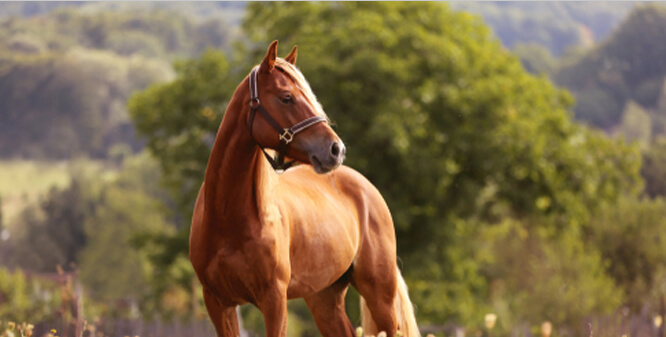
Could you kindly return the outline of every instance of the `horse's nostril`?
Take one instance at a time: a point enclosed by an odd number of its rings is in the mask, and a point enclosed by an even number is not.
[[[331,147],[331,153],[332,157],[337,158],[340,154],[341,150],[340,146],[338,142],[334,142]]]
[[[344,160],[346,150],[344,144],[341,142],[333,142],[330,149],[330,153],[331,159],[341,162],[343,160]]]

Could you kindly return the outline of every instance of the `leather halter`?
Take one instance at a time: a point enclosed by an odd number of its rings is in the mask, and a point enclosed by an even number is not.
[[[251,108],[249,119],[249,125],[251,137],[260,148],[271,165],[273,169],[279,172],[284,171],[291,167],[296,161],[284,162],[289,143],[291,143],[296,134],[318,123],[323,122],[327,123],[327,119],[319,115],[313,116],[299,122],[288,128],[283,128],[265,109],[261,104],[258,96],[257,81],[257,76],[259,65],[252,70],[250,75],[249,82],[251,99],[249,104]],[[266,152],[264,147],[254,139],[253,130],[253,123],[257,110],[278,134],[280,143],[277,149],[278,154],[277,158],[273,158]]]

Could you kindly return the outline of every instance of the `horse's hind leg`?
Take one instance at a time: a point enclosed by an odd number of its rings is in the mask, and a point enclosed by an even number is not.
[[[378,231],[369,235],[373,237],[372,244],[368,241],[362,243],[359,253],[353,267],[352,278],[352,284],[363,298],[366,308],[362,308],[364,335],[376,335],[383,330],[390,337],[394,336],[397,329],[397,319],[394,305],[397,287],[397,276],[395,246],[395,239],[384,232]],[[366,315],[368,309],[371,315]]]
[[[354,277],[354,286],[363,298],[371,317],[363,316],[363,325],[365,335],[376,335],[382,331],[386,332],[389,337],[394,336],[397,329],[397,319],[394,305],[396,290],[395,268],[393,268],[394,272],[390,273],[388,269],[382,275],[369,275],[359,276],[357,273]],[[367,313],[362,312],[363,315],[367,315]],[[362,311],[367,309],[362,307]]]
[[[354,329],[345,311],[344,299],[349,285],[349,281],[342,279],[327,288],[315,294],[305,297],[305,301],[313,316],[319,330],[324,337],[351,337],[355,336]]]
[[[236,309],[235,306],[223,306],[212,293],[204,287],[203,295],[205,304],[212,322],[213,322],[214,326],[219,337],[235,337],[239,336],[239,328]]]
[[[260,300],[257,304],[258,308],[263,314],[267,337],[285,337],[287,332],[287,304],[286,287],[276,286],[272,286],[262,291],[258,296]]]

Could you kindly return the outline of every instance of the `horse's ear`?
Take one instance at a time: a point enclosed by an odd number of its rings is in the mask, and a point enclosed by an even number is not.
[[[293,49],[291,51],[285,58],[285,60],[293,65],[297,64],[296,63],[297,57],[297,52],[298,48],[297,45],[294,45]]]
[[[276,40],[271,43],[271,44],[268,48],[267,54],[266,55],[260,67],[260,70],[270,73],[273,69],[276,61],[277,53],[278,41]]]

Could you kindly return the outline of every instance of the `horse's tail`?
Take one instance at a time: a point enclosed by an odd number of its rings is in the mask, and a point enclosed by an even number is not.
[[[397,292],[394,304],[394,309],[396,318],[398,325],[398,330],[402,332],[402,337],[420,337],[421,335],[416,320],[412,304],[409,298],[407,286],[399,270],[396,265],[397,273]],[[360,301],[361,309],[361,314],[363,331],[365,336],[376,336],[379,332],[363,297],[362,296]]]

